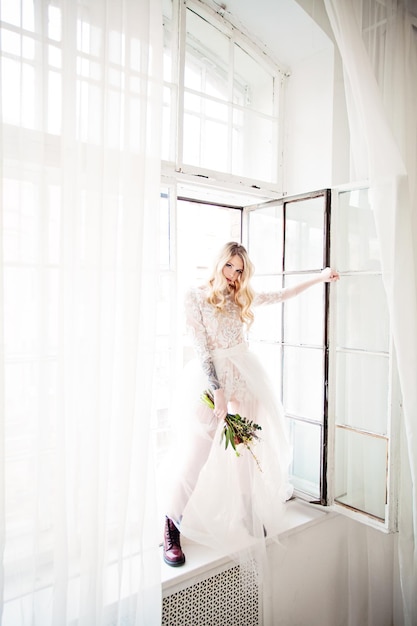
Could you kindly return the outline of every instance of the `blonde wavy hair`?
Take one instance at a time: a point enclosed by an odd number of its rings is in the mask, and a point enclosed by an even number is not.
[[[240,307],[240,320],[249,327],[252,324],[254,317],[251,307],[254,297],[254,293],[250,285],[250,280],[254,273],[254,266],[250,259],[244,246],[236,242],[229,242],[224,245],[220,251],[218,256],[214,263],[212,271],[208,281],[208,286],[209,290],[207,299],[209,303],[216,307],[217,311],[223,311],[226,301],[226,293],[233,293],[234,302]],[[229,285],[223,273],[224,266],[236,255],[239,256],[243,264],[243,271],[233,285]]]

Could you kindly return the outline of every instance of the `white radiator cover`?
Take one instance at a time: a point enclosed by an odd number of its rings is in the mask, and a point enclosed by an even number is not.
[[[259,626],[261,622],[261,591],[256,580],[256,575],[252,568],[243,570],[237,565],[231,568],[224,570],[167,595],[163,597],[162,612],[162,626]]]

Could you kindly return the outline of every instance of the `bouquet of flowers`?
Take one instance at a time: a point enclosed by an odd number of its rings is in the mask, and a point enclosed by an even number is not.
[[[254,440],[258,440],[259,436],[256,431],[261,430],[261,426],[248,419],[237,414],[231,414],[227,413],[221,435],[221,440],[225,439],[225,450],[230,444],[235,451],[236,455],[241,456],[235,446],[243,444],[252,455],[257,464],[259,469],[262,471],[258,460],[252,450],[250,445]],[[201,396],[201,399],[209,408],[214,409],[214,397],[210,390],[205,390]]]

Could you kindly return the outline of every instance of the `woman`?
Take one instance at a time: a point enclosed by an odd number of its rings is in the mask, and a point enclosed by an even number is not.
[[[182,565],[186,560],[180,542],[180,532],[191,539],[230,554],[279,531],[283,503],[292,496],[292,487],[287,480],[291,455],[281,405],[263,367],[256,356],[249,351],[245,335],[254,318],[252,308],[259,305],[282,302],[318,283],[338,281],[339,274],[330,268],[324,269],[320,274],[293,287],[289,287],[275,293],[254,293],[249,283],[255,270],[245,248],[235,241],[223,246],[207,284],[188,291],[185,302],[187,328],[191,336],[200,366],[192,360],[184,370],[184,386],[180,395],[178,422],[180,428],[174,461],[170,466],[170,473],[176,468],[170,490],[170,500],[165,523],[163,556],[166,563],[172,566]],[[251,447],[252,453],[242,444],[234,451],[232,446],[219,445],[227,413],[236,413],[260,425],[259,438]],[[208,388],[214,399],[214,410],[207,407],[201,400],[201,395]]]

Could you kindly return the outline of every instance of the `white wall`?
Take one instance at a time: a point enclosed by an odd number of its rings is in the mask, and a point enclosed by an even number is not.
[[[394,623],[393,612],[393,572],[396,565],[394,561],[396,535],[386,534],[340,515],[334,515],[313,526],[295,532],[287,538],[283,544],[271,546],[270,551],[272,594],[272,616],[263,621],[265,626],[390,626]]]

